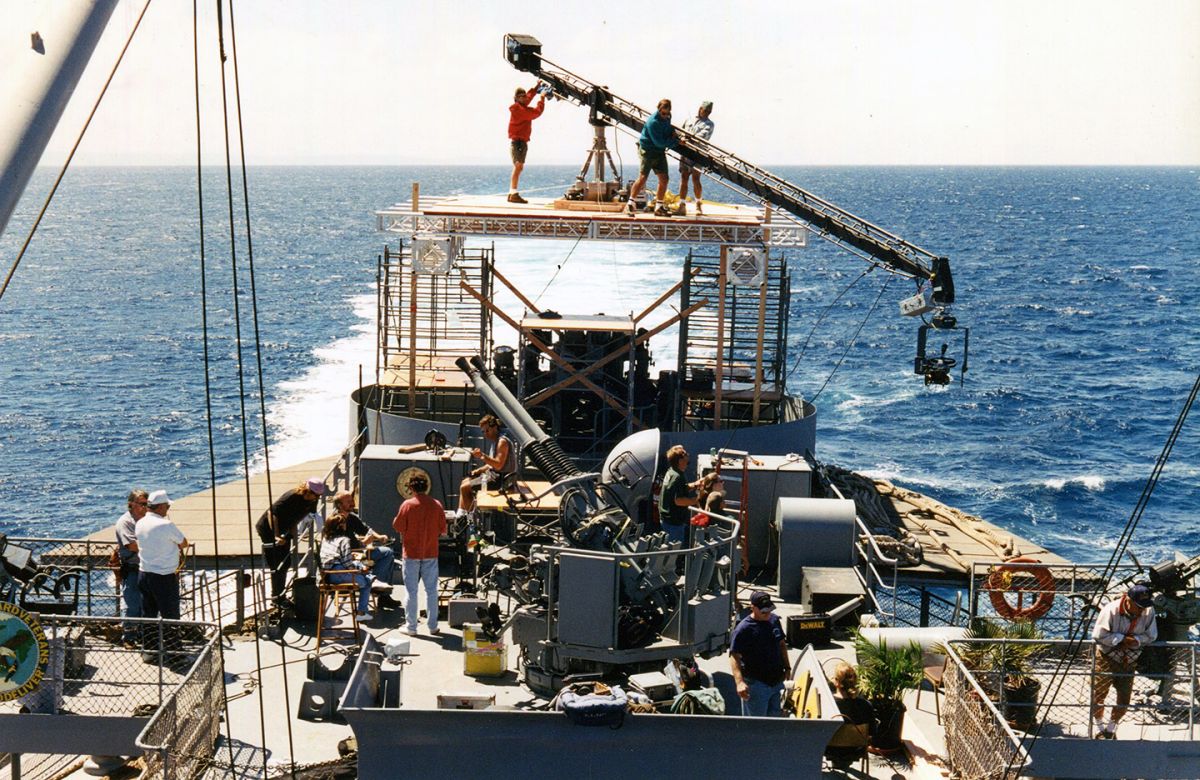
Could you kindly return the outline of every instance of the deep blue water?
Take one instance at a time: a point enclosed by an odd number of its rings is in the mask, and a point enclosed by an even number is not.
[[[911,283],[896,279],[867,319],[887,275],[875,270],[833,305],[797,363],[789,384],[819,407],[818,457],[922,490],[1079,560],[1104,559],[1132,510],[1200,365],[1200,229],[1195,212],[1198,171],[1184,168],[780,168],[775,172],[928,250],[951,257],[959,300],[954,312],[971,331],[970,369],[963,387],[928,388],[911,371],[918,322],[898,316],[896,303],[911,293]],[[12,534],[75,536],[113,522],[131,483],[186,493],[208,485],[194,171],[176,168],[72,170],[0,307],[0,489],[10,499],[0,529]],[[273,464],[333,453],[346,441],[344,393],[373,372],[372,329],[375,258],[386,238],[375,231],[372,210],[406,198],[415,179],[426,193],[503,191],[508,169],[495,168],[257,168],[250,171],[251,214]],[[205,175],[217,479],[239,475],[243,458],[222,172]],[[1152,558],[1200,547],[1200,417],[1186,428],[1134,540],[1134,551]],[[815,320],[866,267],[860,260],[818,240],[791,255],[793,361]],[[676,277],[682,252],[624,246],[570,262],[593,278],[570,296],[576,311],[597,307],[595,291],[661,290]],[[498,257],[521,278],[544,281],[572,247],[545,241],[529,253]],[[50,179],[42,170],[0,244],[6,271]],[[526,191],[570,180],[574,167],[528,169]],[[257,380],[247,347],[246,404],[257,410]],[[261,458],[261,429],[252,421],[248,443],[255,469]],[[250,338],[248,278],[241,277],[244,337]],[[237,211],[239,259],[247,257],[239,201]],[[617,270],[587,268],[599,256]],[[708,184],[706,197],[729,197]],[[853,348],[846,344],[867,317]]]

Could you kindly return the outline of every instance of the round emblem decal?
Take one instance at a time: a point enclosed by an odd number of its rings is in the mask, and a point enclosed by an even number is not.
[[[31,615],[13,604],[0,603],[0,702],[13,700],[32,692],[40,685],[49,656],[49,647],[44,633],[38,621]]]
[[[427,484],[432,486],[432,481],[428,472],[419,467],[413,466],[403,470],[396,478],[396,489],[399,495],[405,499],[410,498],[413,494],[412,490],[409,488],[408,483],[413,476],[421,476],[425,478]]]

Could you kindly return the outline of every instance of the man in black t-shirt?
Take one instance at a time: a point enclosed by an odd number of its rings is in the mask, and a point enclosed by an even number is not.
[[[289,603],[284,593],[288,571],[291,567],[291,549],[297,535],[298,526],[307,516],[316,512],[318,499],[325,491],[324,481],[319,477],[312,477],[295,488],[284,493],[260,517],[255,527],[263,546],[263,553],[266,567],[270,573],[272,597],[278,605]]]

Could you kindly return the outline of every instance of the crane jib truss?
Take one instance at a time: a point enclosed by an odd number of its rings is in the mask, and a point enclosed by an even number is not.
[[[856,251],[900,274],[931,283],[933,301],[943,306],[954,302],[954,289],[948,258],[935,255],[902,239],[703,139],[681,134],[681,145],[694,166],[717,177],[755,199],[784,210],[835,243]],[[641,131],[649,112],[607,90],[546,60],[541,55],[541,44],[533,36],[510,34],[505,37],[505,59],[516,68],[533,74],[549,85],[557,95],[587,107],[595,118],[599,116],[637,132]]]

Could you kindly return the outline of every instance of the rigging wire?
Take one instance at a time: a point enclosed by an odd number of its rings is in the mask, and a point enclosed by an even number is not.
[[[792,376],[799,367],[805,352],[815,331],[824,319],[841,298],[873,269],[869,268],[864,271],[853,281],[839,292],[838,294],[822,312],[818,317],[809,332],[794,363],[792,368],[785,377],[785,381],[790,380]]]
[[[881,287],[880,291],[870,309],[865,316],[834,367],[822,385],[809,401],[813,402],[818,398],[837,372],[847,355],[849,351],[855,344],[859,335],[874,312],[887,289],[895,277],[888,278]]]
[[[252,318],[254,337],[254,353],[258,385],[259,411],[263,448],[268,501],[273,500],[269,454],[269,443],[265,401],[265,387],[263,378],[261,337],[259,324],[251,224],[245,155],[244,128],[240,98],[240,88],[234,7],[234,0],[229,0],[230,29],[233,65],[236,118],[238,137],[247,251],[247,266],[250,284]],[[295,764],[295,754],[290,716],[286,721],[289,752],[293,777]],[[291,712],[289,687],[286,674],[283,678],[284,703],[287,712]],[[281,659],[286,660],[286,649],[280,644]]]
[[[1127,552],[1129,544],[1170,457],[1188,416],[1200,392],[1200,374],[1198,374],[1165,442],[1135,506],[1094,589],[1087,600],[1088,605],[1094,605],[1110,588],[1117,569]],[[1085,617],[1073,629],[1065,650],[1061,655],[1051,677],[1049,696],[1043,697],[1037,708],[1042,715],[1037,722],[1037,726],[1024,747],[1025,755],[1029,754],[1040,735],[1050,712],[1066,678],[1066,669],[1078,654],[1088,622]],[[1017,761],[1021,751],[1015,751],[1012,757],[1006,764],[1003,776],[1016,778],[1020,771]]]
[[[541,292],[533,299],[536,304],[553,283],[557,277],[559,273],[569,260],[584,237],[582,232],[571,248],[562,262],[557,265],[554,273],[543,288]]]
[[[225,52],[223,10],[223,0],[217,0],[217,30],[219,65],[221,74],[222,120],[224,142],[226,191],[229,225],[232,294],[239,396],[243,471],[245,475],[245,505],[248,540],[252,550],[254,542],[250,486],[248,433],[246,424],[245,377],[238,277],[235,218],[233,197],[232,168],[230,152],[229,123],[225,68],[226,57]],[[265,706],[261,686],[259,690],[260,731],[263,747],[263,768],[264,776],[268,773],[265,724]],[[262,665],[260,632],[255,631],[256,666]],[[260,613],[256,590],[256,613]]]
[[[213,537],[215,580],[218,584],[216,602],[217,624],[223,625],[222,601],[219,588],[221,568],[220,545],[217,521],[217,488],[213,420],[212,387],[208,309],[207,270],[203,191],[202,146],[198,30],[199,24],[198,0],[193,0],[193,56],[196,145],[197,202],[201,296],[201,311],[203,348],[205,412],[210,478],[211,510]],[[223,699],[225,734],[231,768],[235,764],[228,699]],[[223,644],[218,641],[217,645],[222,669],[224,668]],[[236,586],[240,588],[242,584],[239,580]]]
[[[151,0],[146,0],[127,38],[76,139],[30,229],[0,288],[0,299],[2,299],[57,191],[112,81],[149,7]]]

